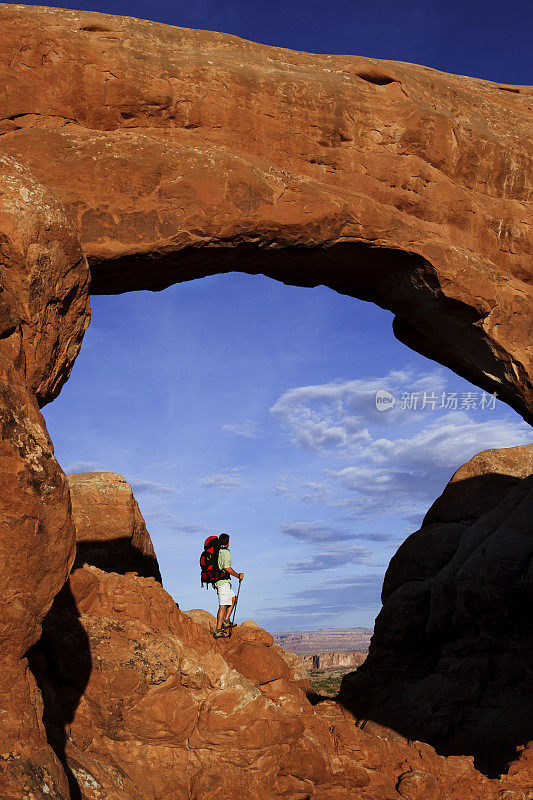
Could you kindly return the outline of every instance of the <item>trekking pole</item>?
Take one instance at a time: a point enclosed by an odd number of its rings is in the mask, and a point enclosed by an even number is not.
[[[235,605],[233,611],[233,619],[230,620],[229,637],[231,637],[233,628],[233,625],[235,617],[238,600],[241,586],[242,579],[239,578],[239,584],[238,591],[236,596]]]

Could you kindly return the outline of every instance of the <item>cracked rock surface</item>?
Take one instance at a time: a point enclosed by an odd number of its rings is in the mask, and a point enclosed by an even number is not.
[[[104,800],[208,800],[222,793],[231,798],[414,800],[528,800],[532,763],[524,711],[532,655],[524,605],[530,597],[531,482],[527,451],[484,454],[463,467],[428,513],[424,526],[403,545],[386,575],[383,610],[365,669],[346,681],[340,700],[310,704],[308,686],[291,657],[250,621],[228,641],[213,642],[210,615],[195,609],[186,615],[163,590],[152,544],[130,487],[115,474],[66,478],[58,463],[39,408],[56,397],[70,372],[90,318],[89,294],[163,288],[173,283],[230,271],[260,273],[296,286],[324,285],[392,310],[396,337],[504,400],[527,419],[532,420],[531,87],[511,87],[407,64],[350,56],[315,55],[259,45],[229,35],[181,29],[129,18],[32,6],[0,4],[0,644],[0,796],[5,800]],[[508,774],[498,780],[485,777],[472,765],[472,735],[489,754],[517,744]],[[415,740],[423,736],[448,757]],[[358,681],[364,692],[353,705]]]
[[[533,403],[531,384],[531,273],[532,89],[443,73],[426,67],[352,56],[316,55],[260,45],[224,34],[177,28],[125,17],[18,5],[0,5],[0,64],[4,88],[0,102],[0,148],[28,167],[63,203],[75,225],[92,270],[92,292],[109,293],[145,288],[159,289],[179,281],[232,270],[265,274],[291,284],[332,286],[335,290],[376,302],[394,312],[397,338],[499,396],[530,420]]]

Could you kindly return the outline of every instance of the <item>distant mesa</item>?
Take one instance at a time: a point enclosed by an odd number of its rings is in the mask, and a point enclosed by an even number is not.
[[[344,652],[349,651],[367,651],[373,631],[367,628],[335,629],[326,628],[313,631],[300,631],[273,633],[274,640],[284,648],[298,654],[313,653],[332,651]]]

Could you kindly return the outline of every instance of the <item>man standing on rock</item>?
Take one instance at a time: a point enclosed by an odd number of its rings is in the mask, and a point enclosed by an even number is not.
[[[236,597],[231,585],[230,575],[236,577],[241,581],[244,577],[244,573],[236,573],[231,566],[231,553],[228,548],[229,542],[229,536],[226,532],[219,535],[219,542],[220,546],[218,560],[218,568],[225,571],[228,576],[220,579],[214,583],[219,599],[219,608],[217,616],[217,628],[213,635],[216,638],[229,638],[231,628],[235,624],[229,621],[236,602]]]

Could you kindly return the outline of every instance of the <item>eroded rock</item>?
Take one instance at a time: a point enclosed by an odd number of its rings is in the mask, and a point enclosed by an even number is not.
[[[525,800],[523,766],[516,764],[516,777],[491,782],[474,769],[471,758],[442,758],[428,744],[387,741],[357,727],[351,714],[335,702],[325,701],[313,707],[264,630],[248,625],[234,629],[231,639],[214,641],[206,617],[201,625],[181,610],[154,579],[104,572],[87,564],[74,572],[47,618],[42,641],[32,650],[31,663],[44,697],[48,736],[83,800],[143,800],[153,797],[176,800],[212,800],[222,792],[231,800],[268,798],[294,800],[310,796],[322,800],[352,800],[355,791],[362,800],[387,800],[395,796],[441,800],[472,798],[496,800],[503,788],[515,789],[520,800]],[[250,641],[251,631],[257,631],[256,641]]]
[[[24,374],[7,362],[0,346],[0,797],[12,799],[26,795],[41,800],[52,795],[60,800],[68,800],[65,775],[47,741],[42,721],[42,701],[25,658],[26,652],[40,636],[42,621],[67,576],[74,557],[75,538],[67,482],[53,455],[53,449],[34,394],[26,387]]]
[[[93,472],[72,474],[68,476],[77,543],[76,567],[88,563],[106,571],[124,573],[130,571],[145,577],[153,577],[161,583],[161,576],[152,542],[131,487],[122,476],[114,473]]]
[[[41,406],[56,397],[69,375],[90,318],[88,265],[73,223],[56,197],[21,164],[0,151],[0,347],[6,358],[18,368],[25,377],[28,388],[34,392]]]
[[[383,726],[382,736],[389,737],[388,728],[410,738],[429,742],[444,754],[474,754],[478,766],[489,774],[501,773],[516,756],[516,750],[533,738],[531,712],[533,693],[531,616],[532,580],[530,565],[533,552],[533,445],[482,452],[457,471],[426,517],[429,522],[405,541],[391,561],[385,577],[382,598],[384,605],[378,617],[367,661],[354,673],[343,678],[340,700],[362,720],[370,720]]]
[[[398,338],[499,396],[531,420],[531,212],[530,208],[531,88],[503,91],[493,83],[409,65],[355,57],[311,55],[261,46],[234,37],[85,12],[2,4],[0,130],[0,529],[1,665],[0,793],[7,798],[80,795],[85,800],[244,797],[337,799],[409,797],[525,799],[532,750],[525,748],[504,779],[492,782],[475,771],[470,758],[437,756],[429,745],[402,741],[397,730],[416,731],[448,753],[479,751],[478,757],[503,757],[528,738],[527,691],[531,660],[530,629],[524,614],[530,586],[531,479],[503,464],[504,482],[491,479],[488,505],[482,491],[442,497],[391,566],[371,657],[358,674],[365,699],[364,713],[354,706],[354,680],[346,680],[343,699],[361,717],[373,717],[361,731],[348,710],[329,700],[311,707],[287,655],[251,624],[221,643],[181,612],[155,579],[119,571],[117,540],[151,557],[140,517],[128,492],[112,486],[125,525],[104,509],[102,486],[86,488],[96,507],[82,537],[115,571],[80,565],[55,600],[38,644],[40,625],[74,561],[74,531],[66,479],[57,463],[38,407],[57,395],[71,368],[89,318],[87,254],[95,293],[157,288],[212,273],[239,270],[307,286],[322,284],[392,309]],[[27,650],[41,693],[27,669]],[[406,583],[398,567],[410,563]]]
[[[505,92],[498,84],[408,64],[356,57],[309,54],[260,45],[223,34],[182,29],[124,17],[57,9],[1,5],[1,45],[4,85],[0,108],[2,149],[24,164],[60,199],[73,219],[91,265],[94,292],[110,293],[136,289],[160,289],[176,282],[224,271],[260,272],[288,283],[310,286],[323,283],[341,292],[375,302],[396,314],[394,330],[400,340],[499,396],[530,420],[533,407],[531,380],[531,205],[531,86]]]

